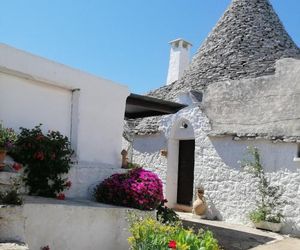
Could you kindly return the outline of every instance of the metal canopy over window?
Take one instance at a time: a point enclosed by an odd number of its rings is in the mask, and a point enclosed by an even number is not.
[[[126,103],[125,118],[128,119],[144,118],[145,117],[165,115],[169,114],[173,114],[177,112],[181,109],[185,107],[186,107],[186,105],[174,102],[167,101],[147,96],[140,95],[134,94],[130,94],[130,95],[127,99]]]

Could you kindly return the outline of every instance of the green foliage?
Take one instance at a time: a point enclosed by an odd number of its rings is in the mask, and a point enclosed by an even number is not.
[[[135,163],[129,162],[127,168],[128,169],[140,168],[141,166],[139,164]]]
[[[279,186],[271,185],[270,181],[266,177],[261,161],[260,156],[258,149],[254,147],[250,147],[248,150],[249,159],[242,162],[242,167],[252,174],[254,178],[258,179],[258,193],[257,208],[250,213],[250,219],[254,222],[267,221],[272,222],[279,223],[283,217],[282,213],[281,215],[282,205],[286,202],[282,198],[283,190]]]
[[[197,233],[195,233],[191,230],[184,229],[179,222],[172,225],[164,224],[150,217],[142,218],[132,214],[129,221],[130,225],[129,231],[133,235],[127,239],[130,245],[130,249],[135,250],[150,250],[154,249],[161,250],[167,250],[171,248],[179,250],[219,250],[218,241],[215,239],[210,231],[200,231]]]
[[[63,174],[67,174],[70,168],[71,160],[72,152],[68,138],[55,131],[49,131],[45,136],[41,129],[41,124],[32,129],[20,128],[21,132],[16,143],[16,147],[13,153],[13,158],[24,165],[24,171],[25,175],[24,182],[29,188],[29,194],[47,197],[56,197],[57,194],[69,186],[67,179],[62,177]]]
[[[173,209],[169,208],[163,204],[166,202],[164,200],[158,207],[156,212],[157,220],[158,220],[165,224],[173,224],[179,221],[179,217]]]
[[[23,204],[23,200],[16,190],[11,190],[4,192],[0,192],[0,204],[11,205],[21,205]]]
[[[19,193],[19,189],[21,185],[21,182],[17,179],[16,178],[13,182],[12,188],[9,190],[2,192],[0,192],[0,204],[11,205],[21,205],[23,204],[23,200]]]
[[[4,128],[1,122],[0,123],[0,149],[5,150],[11,150],[14,145],[15,141],[17,140],[17,136],[13,129],[9,128]]]

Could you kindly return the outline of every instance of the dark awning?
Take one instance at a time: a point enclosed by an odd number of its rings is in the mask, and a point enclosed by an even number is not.
[[[126,102],[125,118],[130,119],[141,118],[146,117],[163,115],[172,114],[177,112],[181,109],[187,106],[185,105],[174,102],[167,101],[147,96],[140,95],[134,94],[131,93]]]

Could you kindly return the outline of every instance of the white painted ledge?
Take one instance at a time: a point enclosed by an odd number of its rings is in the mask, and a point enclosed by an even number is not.
[[[300,157],[294,157],[294,162],[300,162]]]
[[[30,249],[24,244],[18,243],[0,243],[0,250],[26,250]]]

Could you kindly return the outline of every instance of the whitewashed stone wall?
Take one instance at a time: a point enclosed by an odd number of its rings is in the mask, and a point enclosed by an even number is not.
[[[300,235],[300,163],[292,161],[297,153],[297,143],[273,143],[267,140],[257,140],[233,141],[231,137],[215,138],[206,136],[210,130],[210,126],[208,120],[202,112],[200,108],[196,106],[191,106],[182,110],[175,115],[164,117],[160,125],[164,133],[153,136],[137,136],[134,143],[134,152],[133,161],[152,169],[160,175],[163,180],[165,185],[176,182],[177,174],[177,166],[174,166],[159,154],[159,150],[168,146],[168,140],[172,138],[173,131],[172,130],[178,121],[185,120],[191,124],[194,130],[195,140],[195,158],[194,187],[200,185],[204,186],[209,205],[208,218],[243,224],[250,224],[248,214],[255,206],[255,196],[257,189],[257,183],[252,176],[242,170],[239,163],[245,156],[247,146],[254,146],[258,148],[266,171],[272,182],[285,188],[284,198],[288,202],[284,209],[285,220],[283,230],[284,233],[290,233],[296,235]],[[176,198],[176,189],[171,188],[173,193],[168,192],[169,187],[164,187],[167,192],[167,199],[173,203]],[[169,149],[168,159],[171,153]],[[158,172],[156,166],[160,167]],[[167,180],[171,178],[170,182]]]
[[[67,197],[78,198],[84,198],[93,199],[93,191],[96,185],[100,184],[103,180],[109,177],[113,174],[118,173],[124,173],[126,170],[120,168],[120,166],[113,165],[101,163],[96,163],[86,162],[80,161],[71,168],[67,178],[72,182],[72,187],[67,191],[65,193]]]
[[[51,199],[32,197],[27,197],[23,206],[0,206],[0,242],[13,241],[17,241],[26,242],[30,250],[40,250],[42,246],[48,245],[51,250],[86,250],[90,249],[97,250],[125,250],[129,249],[127,239],[130,235],[128,231],[127,214],[129,210],[142,216],[147,214],[154,217],[154,212],[140,211],[133,209],[86,201],[74,201],[70,200],[62,201]]]
[[[163,133],[160,134],[157,134],[150,137],[146,136],[142,136],[136,137],[133,143],[134,147],[133,153],[133,157],[132,159],[133,163],[137,163],[142,166],[146,169],[152,171],[157,174],[158,174],[163,182],[165,188],[166,184],[166,175],[167,157],[161,155],[159,150],[167,149],[167,140]],[[129,143],[123,139],[123,148],[127,150],[129,147]],[[131,157],[129,154],[129,160]],[[130,154],[130,149],[129,152]]]

